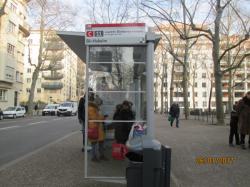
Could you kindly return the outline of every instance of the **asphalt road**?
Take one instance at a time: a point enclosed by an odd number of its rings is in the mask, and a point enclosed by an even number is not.
[[[40,116],[36,117],[31,117],[12,119],[6,119],[0,121],[0,167],[11,162],[44,146],[59,139],[64,136],[75,131],[79,131],[81,128],[78,122],[77,117],[65,117]]]

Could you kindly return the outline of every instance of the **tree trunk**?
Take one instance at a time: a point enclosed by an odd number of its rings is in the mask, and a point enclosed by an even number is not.
[[[161,80],[161,111],[160,112],[162,115],[163,111],[163,103],[164,103],[163,99],[163,95],[164,81],[164,75]]]
[[[33,114],[33,104],[35,89],[37,80],[39,76],[40,69],[42,65],[43,61],[42,59],[43,49],[44,27],[44,11],[43,9],[41,15],[40,32],[39,50],[38,59],[38,64],[36,66],[32,76],[32,82],[29,96],[28,101],[28,114],[31,115]]]
[[[154,100],[154,105],[155,109],[154,109],[156,113],[157,111],[157,107],[156,105],[157,101],[156,99],[157,97],[156,98],[157,94],[158,85],[157,87],[158,80],[158,76],[156,73],[156,82],[153,84],[155,84],[154,89],[155,89]]]
[[[194,110],[195,108],[195,79],[193,78],[192,92],[193,108]]]
[[[222,90],[222,75],[220,63],[219,59],[220,55],[220,26],[222,14],[222,9],[220,6],[220,0],[217,0],[216,13],[216,17],[214,25],[215,25],[214,31],[213,44],[212,54],[213,58],[214,66],[215,86],[216,98],[216,109],[217,125],[224,125],[224,114],[222,98],[223,97]]]
[[[213,85],[213,80],[211,75],[211,80],[210,84],[211,84],[210,90],[209,97],[208,110],[210,114],[211,111],[211,101],[212,97]]]
[[[170,107],[173,103],[173,98],[174,84],[173,86],[174,82],[174,73],[175,59],[173,59],[173,62],[171,71],[171,75],[170,88]]]
[[[184,58],[183,75],[183,93],[184,107],[184,111],[185,119],[188,119],[189,115],[189,111],[188,94],[188,79],[189,75],[188,70],[189,65],[188,62],[189,44],[189,40],[186,40],[185,43],[185,51]]]
[[[229,73],[228,88],[228,112],[231,113],[232,109],[232,78],[233,80],[232,74],[232,70],[231,70],[227,73]],[[231,64],[231,51],[229,51],[228,54],[227,62],[228,66],[229,68]],[[229,38],[228,41],[227,39],[228,43],[227,47],[229,47]]]

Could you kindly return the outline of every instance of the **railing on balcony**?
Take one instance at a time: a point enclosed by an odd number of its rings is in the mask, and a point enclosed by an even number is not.
[[[61,82],[44,82],[46,83],[42,83],[42,88],[50,90],[56,90],[64,88],[63,87],[63,83]]]
[[[52,51],[63,50],[64,48],[64,46],[62,42],[49,42],[51,43],[46,43],[45,46],[46,50],[54,50]]]
[[[55,63],[49,63],[51,64],[42,67],[41,70],[43,71],[47,71],[52,70],[53,71],[57,70],[61,70],[65,67],[64,66],[61,62],[56,62],[58,63],[53,64]]]
[[[29,24],[25,21],[23,21],[20,25],[19,23],[19,28],[25,35],[25,37],[28,37],[30,34],[30,30],[31,28]]]
[[[48,53],[44,56],[45,60],[48,60],[53,61],[53,62],[62,60],[64,57],[63,52],[46,52]]]
[[[54,73],[50,72],[52,73],[43,73],[42,76],[45,80],[59,80],[63,78],[65,76],[61,73],[56,73],[58,72]]]
[[[48,35],[46,38],[46,41],[61,41],[61,39],[55,35],[51,34],[52,35]]]

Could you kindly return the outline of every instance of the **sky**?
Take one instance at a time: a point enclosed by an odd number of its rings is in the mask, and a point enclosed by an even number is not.
[[[85,24],[91,23],[89,9],[90,9],[89,4],[89,2],[98,1],[100,2],[100,0],[58,0],[69,5],[76,9],[77,15],[74,20],[71,21],[74,23],[74,26],[70,28],[66,29],[68,30],[77,31],[81,31],[82,33],[85,29]],[[199,6],[199,11],[196,15],[195,20],[197,22],[202,22],[206,16],[209,9],[208,1],[206,0],[199,0],[202,2]],[[134,8],[129,10],[129,16],[132,17],[129,21],[130,22],[135,22],[136,20],[136,12],[137,10],[135,6],[137,0],[111,0],[112,4],[112,7],[116,8],[119,1],[130,1],[134,3]],[[146,17],[144,12],[140,10],[139,13],[139,22],[143,22],[147,24],[147,26],[154,26],[153,22],[150,18]],[[241,8],[244,12],[249,13],[250,11],[250,0],[237,0],[240,4],[241,6],[242,4]],[[158,2],[164,2],[166,6],[166,2],[169,0],[167,0],[153,0],[151,1]],[[194,1],[194,0],[186,0],[186,2],[191,3],[195,2]],[[177,13],[181,14],[181,9],[176,9]],[[212,23],[212,19],[208,22]],[[138,0],[140,2],[145,0]],[[179,2],[176,0],[174,0],[174,2]],[[96,5],[100,7],[100,4]],[[116,11],[115,9],[114,12]],[[99,13],[100,15],[100,10]]]

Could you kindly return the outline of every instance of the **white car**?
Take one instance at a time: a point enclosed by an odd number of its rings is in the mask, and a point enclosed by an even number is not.
[[[48,106],[47,104],[43,110],[42,109],[42,114],[43,116],[50,115],[57,115],[57,109],[59,105],[60,104],[48,104]]]
[[[77,104],[76,102],[65,102],[61,104],[60,105],[57,110],[57,116],[62,116],[60,115],[66,116],[66,115],[68,116],[77,115],[77,109],[78,111]]]
[[[26,112],[24,107],[17,106],[15,107],[9,107],[3,111],[4,118],[14,118],[21,117],[25,117],[25,114]]]

